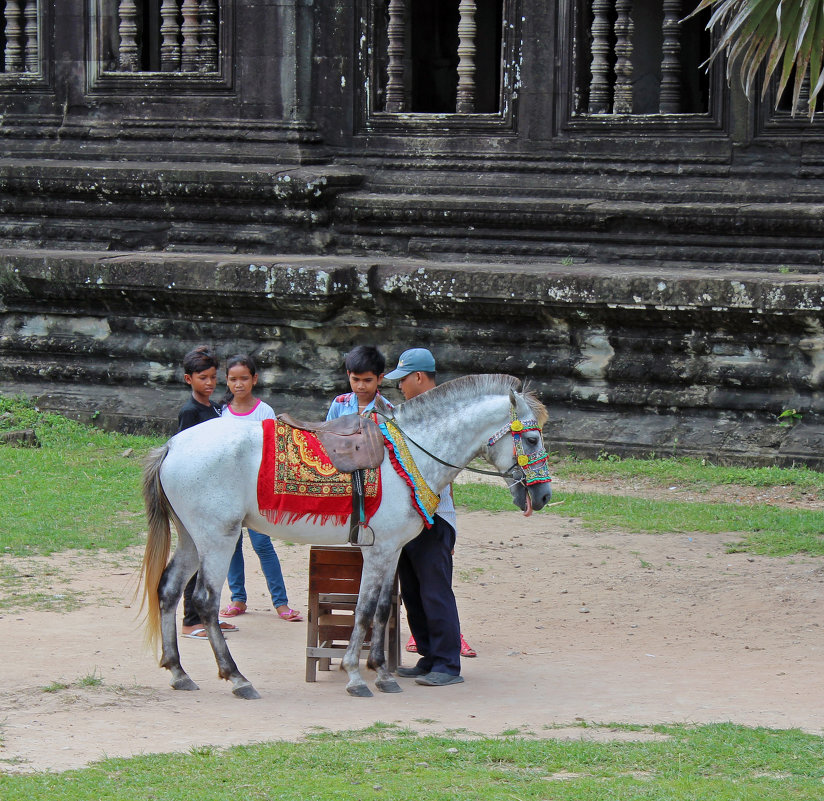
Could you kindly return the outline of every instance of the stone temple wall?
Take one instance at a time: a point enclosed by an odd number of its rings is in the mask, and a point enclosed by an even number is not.
[[[413,259],[315,256],[271,257],[198,254],[9,250],[0,260],[0,393],[25,393],[41,405],[113,430],[173,432],[177,411],[187,397],[180,364],[184,353],[201,342],[212,345],[222,359],[236,352],[252,352],[261,370],[261,395],[279,411],[321,417],[334,395],[347,389],[342,357],[354,344],[378,344],[391,366],[405,347],[427,346],[437,355],[440,381],[473,372],[507,372],[528,381],[551,411],[545,432],[550,450],[580,454],[696,455],[724,462],[824,465],[824,287],[815,273],[725,272],[633,267],[616,276],[614,266],[528,263],[522,266],[418,261]],[[791,407],[803,415],[795,427],[780,427],[776,416]],[[396,388],[387,386],[388,398],[401,400]]]
[[[443,379],[471,372],[506,371],[529,381],[550,409],[549,448],[579,453],[694,454],[720,460],[822,466],[824,114],[794,116],[774,85],[745,98],[738,81],[726,82],[723,63],[703,68],[711,44],[705,18],[675,25],[675,3],[568,0],[480,0],[441,14],[453,2],[377,3],[366,0],[217,0],[190,4],[180,20],[163,4],[146,0],[47,0],[5,4],[6,44],[0,78],[0,393],[26,393],[44,406],[118,430],[170,430],[187,394],[179,365],[185,352],[202,341],[214,345],[222,359],[237,351],[252,351],[263,369],[263,395],[281,409],[318,417],[346,386],[342,355],[357,343],[377,343],[391,362],[408,346],[425,345],[435,351]],[[476,92],[466,70],[458,93],[458,42],[465,65],[475,58]],[[455,94],[411,91],[434,75]],[[789,408],[802,416],[795,427],[779,427],[777,416]]]

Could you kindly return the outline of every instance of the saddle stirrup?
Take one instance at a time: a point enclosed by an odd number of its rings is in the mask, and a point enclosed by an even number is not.
[[[350,545],[370,545],[374,544],[374,533],[372,543],[360,543],[360,531],[370,527],[366,524],[365,517],[365,500],[364,469],[358,469],[351,472],[352,500],[352,513],[350,518],[349,541]]]

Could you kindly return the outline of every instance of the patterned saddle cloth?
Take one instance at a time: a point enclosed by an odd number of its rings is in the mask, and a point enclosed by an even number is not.
[[[291,523],[304,518],[323,524],[330,521],[346,525],[352,512],[352,487],[350,474],[338,472],[318,438],[311,432],[294,427],[281,420],[263,420],[263,451],[258,477],[258,504],[260,512],[272,523]],[[365,513],[367,522],[381,504],[380,469],[372,468],[365,470]]]

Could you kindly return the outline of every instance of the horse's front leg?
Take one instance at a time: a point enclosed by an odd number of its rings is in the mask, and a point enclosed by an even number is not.
[[[375,608],[377,604],[378,594],[377,587],[364,593],[364,584],[362,579],[360,592],[355,612],[355,620],[348,646],[341,661],[341,667],[347,672],[349,679],[346,689],[349,694],[356,697],[371,697],[373,694],[366,684],[360,673],[359,666],[361,649]]]
[[[372,693],[361,676],[359,668],[360,652],[370,624],[374,627],[367,665],[378,672],[377,688],[384,692],[397,692],[401,689],[386,668],[383,648],[384,636],[391,600],[391,594],[398,557],[398,552],[387,554],[377,550],[378,546],[374,546],[375,550],[365,551],[359,596],[355,612],[355,620],[349,644],[340,666],[349,673],[349,681],[346,688],[349,694],[358,697],[371,697]]]
[[[391,608],[395,576],[395,572],[391,571],[384,577],[373,620],[370,652],[367,661],[367,667],[373,669],[377,672],[376,687],[381,691],[387,693],[397,693],[403,691],[386,666],[385,644],[386,630]]]

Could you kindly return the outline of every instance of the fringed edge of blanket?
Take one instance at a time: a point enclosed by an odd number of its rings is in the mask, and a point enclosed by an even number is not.
[[[416,510],[422,518],[424,523],[424,527],[428,529],[432,527],[434,520],[428,513],[422,503],[418,495],[416,486],[412,478],[409,474],[396,454],[394,442],[386,436],[384,431],[384,439],[390,460],[395,470],[410,488],[410,494]]]
[[[284,524],[289,525],[304,520],[312,524],[324,525],[331,522],[332,524],[343,525],[348,524],[350,517],[350,513],[333,515],[327,515],[314,512],[291,512],[283,510],[271,509],[259,509],[261,515],[274,525]]]

